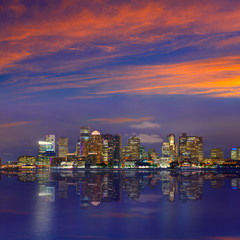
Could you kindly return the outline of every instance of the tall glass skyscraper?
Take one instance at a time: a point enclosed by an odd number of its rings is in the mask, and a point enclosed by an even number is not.
[[[179,153],[180,157],[186,158],[191,160],[193,162],[198,162],[203,160],[203,139],[202,137],[194,136],[187,136],[186,132],[185,134],[184,132],[179,138]]]
[[[62,158],[67,158],[68,150],[68,138],[66,137],[60,137],[58,140],[58,156]]]
[[[90,127],[80,127],[80,157],[84,157],[84,158],[88,157],[89,148],[90,140]]]

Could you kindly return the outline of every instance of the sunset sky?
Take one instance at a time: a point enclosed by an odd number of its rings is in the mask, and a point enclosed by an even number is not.
[[[19,155],[27,154],[36,156],[38,152],[37,142],[44,139],[46,134],[56,134],[56,138],[63,136],[69,137],[71,153],[75,150],[75,145],[78,138],[80,126],[90,126],[92,130],[98,130],[102,133],[121,133],[124,145],[128,137],[138,135],[146,148],[153,147],[160,153],[161,143],[169,133],[175,133],[177,138],[183,131],[190,135],[204,136],[204,153],[207,157],[212,147],[222,147],[227,158],[232,147],[240,146],[240,1],[232,0],[118,0],[55,0],[18,0],[0,0],[0,156],[4,161],[15,160]]]

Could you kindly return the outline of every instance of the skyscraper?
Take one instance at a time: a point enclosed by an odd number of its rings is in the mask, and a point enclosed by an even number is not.
[[[115,134],[114,137],[114,161],[118,161],[120,167],[121,165],[122,167],[122,136],[119,134]]]
[[[130,159],[134,159],[139,160],[140,156],[140,139],[137,137],[135,136],[128,139],[127,149],[130,155]]]
[[[100,164],[102,159],[101,157],[102,155],[102,140],[101,135],[99,131],[94,131],[91,133],[90,144],[90,149],[89,153],[91,160],[91,165]]]
[[[101,136],[104,144],[104,140],[108,141],[107,142],[107,144],[108,148],[107,146],[108,157],[108,161],[109,163],[113,163],[114,155],[114,139],[112,134],[102,134]]]
[[[179,153],[180,157],[189,159],[193,162],[198,162],[203,160],[203,139],[202,137],[194,136],[187,136],[186,132],[185,134],[184,132],[179,138]]]
[[[142,145],[140,145],[140,159],[143,160],[147,160],[148,158],[148,152],[145,151],[145,147]]]
[[[122,145],[122,139],[121,135],[117,134],[114,135],[114,136],[111,134],[102,134],[102,139],[107,140],[108,142],[108,162],[112,164],[117,166],[121,166],[122,164],[121,160],[122,156],[121,157]]]
[[[232,148],[231,151],[231,159],[236,160],[240,160],[240,147],[235,147],[237,148]]]
[[[81,127],[80,130],[80,157],[84,157],[84,158],[88,157],[89,148],[90,140],[90,127]]]
[[[59,157],[66,158],[67,158],[68,150],[68,138],[66,137],[60,137],[58,140],[58,153]]]
[[[178,151],[177,144],[175,142],[175,135],[171,133],[171,135],[170,133],[167,137],[169,143],[170,149],[170,156],[172,160],[176,160],[175,159],[178,155]]]
[[[108,140],[103,140],[102,147],[102,159],[104,163],[108,164],[109,159],[107,158],[109,157],[108,150]]]
[[[80,139],[78,139],[76,145],[76,155],[79,159],[80,155]]]
[[[215,148],[211,149],[211,159],[224,159],[224,154],[222,148]]]
[[[38,142],[39,146],[39,151],[38,155],[41,156],[55,156],[55,151],[53,149],[53,144],[52,142],[44,141],[40,141]]]
[[[55,135],[51,134],[50,135],[46,135],[46,142],[51,142],[53,147],[53,151],[56,152],[55,145]]]
[[[162,157],[166,157],[170,158],[169,161],[174,161],[176,158],[178,154],[177,148],[177,144],[175,142],[175,135],[171,133],[167,137],[167,142],[163,142],[162,149]]]

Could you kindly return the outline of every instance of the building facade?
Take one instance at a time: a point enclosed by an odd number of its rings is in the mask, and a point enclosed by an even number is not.
[[[66,137],[60,137],[58,140],[58,156],[61,158],[65,158],[65,159],[67,158],[68,150],[68,138]]]
[[[80,154],[79,152],[80,157],[87,158],[88,156],[90,144],[90,127],[81,127],[80,130],[80,137],[79,141],[80,147],[79,145],[79,150]]]
[[[192,161],[193,162],[199,162],[203,160],[203,139],[202,137],[194,136],[187,136],[186,132],[185,134],[184,132],[179,138],[179,156],[184,159],[188,159]]]
[[[224,153],[222,149],[223,148],[214,148],[212,149],[211,150],[211,159],[224,159]]]
[[[232,148],[231,151],[231,159],[234,160],[240,160],[240,147],[235,147],[237,148]]]

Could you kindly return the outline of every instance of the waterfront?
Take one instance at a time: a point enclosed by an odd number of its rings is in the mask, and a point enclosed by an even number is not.
[[[126,171],[82,171],[77,172],[67,171],[52,172],[44,171],[34,172],[2,173],[0,184],[1,193],[0,224],[1,236],[5,239],[218,239],[222,237],[236,239],[240,238],[239,221],[240,211],[239,207],[240,191],[240,171],[177,171],[173,170],[167,171],[136,171],[132,170]]]

